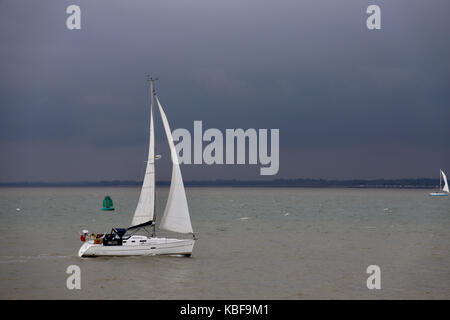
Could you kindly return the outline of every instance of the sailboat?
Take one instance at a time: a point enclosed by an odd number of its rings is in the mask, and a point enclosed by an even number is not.
[[[440,173],[440,190],[442,190],[442,192],[433,192],[428,195],[432,196],[448,196],[449,194],[449,188],[446,175],[445,174],[441,168]],[[444,187],[442,187],[442,180],[444,183]]]
[[[128,228],[113,228],[109,234],[89,234],[88,230],[83,230],[80,239],[84,242],[78,253],[79,257],[100,256],[122,256],[175,255],[191,256],[195,242],[197,239],[193,231],[181,171],[168,120],[154,89],[154,81],[158,79],[149,78],[150,86],[150,133],[148,159],[144,178],[139,199],[131,224]],[[170,149],[172,161],[172,174],[169,194],[165,209],[159,225],[160,229],[179,233],[192,234],[192,238],[180,239],[160,237],[156,237],[155,198],[155,161],[162,157],[155,155],[154,130],[154,104],[155,100],[159,110]]]

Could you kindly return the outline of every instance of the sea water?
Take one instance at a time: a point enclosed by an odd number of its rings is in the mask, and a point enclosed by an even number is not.
[[[193,227],[198,238],[192,257],[114,257],[78,258],[77,253],[81,244],[79,236],[81,229],[104,233],[115,227],[129,227],[139,195],[139,188],[135,187],[81,188],[0,188],[0,299],[406,299],[450,299],[450,197],[428,197],[429,190],[300,188],[186,188]],[[381,290],[367,288],[367,268],[372,265],[380,266]],[[69,290],[66,284],[69,276],[66,269],[72,265],[79,266],[81,289]],[[161,187],[157,193],[157,219],[161,217],[169,189]],[[112,196],[116,210],[109,212],[101,211],[104,195]]]

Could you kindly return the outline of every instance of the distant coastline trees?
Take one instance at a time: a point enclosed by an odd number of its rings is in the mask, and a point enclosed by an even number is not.
[[[197,180],[185,181],[185,186],[198,187],[231,186],[250,187],[323,187],[336,187],[359,188],[435,188],[439,186],[439,179],[420,178],[410,179],[382,179],[364,180],[360,179],[342,180],[308,179],[302,179],[285,179],[263,180],[239,180],[235,179],[225,180]],[[0,187],[99,187],[122,186],[138,186],[142,184],[142,181],[120,180],[114,180],[110,181],[101,181],[93,182],[89,181],[71,182],[10,182],[0,183]],[[158,186],[170,185],[170,181],[157,181]]]

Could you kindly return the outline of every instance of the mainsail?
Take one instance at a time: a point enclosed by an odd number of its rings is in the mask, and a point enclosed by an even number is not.
[[[147,164],[138,204],[136,208],[130,228],[150,224],[154,220],[155,198],[155,156],[154,135],[153,112],[153,87],[152,83],[150,88],[151,92],[150,131],[149,148]]]
[[[182,233],[193,233],[185,191],[181,173],[179,163],[170,128],[167,118],[157,96],[155,95],[156,102],[159,108],[164,127],[171,152],[172,162],[172,175],[169,195],[163,216],[161,220],[160,227],[162,229]]]
[[[442,190],[447,193],[449,193],[449,188],[446,175],[445,174],[441,169],[440,172],[442,176],[444,182],[444,186]]]

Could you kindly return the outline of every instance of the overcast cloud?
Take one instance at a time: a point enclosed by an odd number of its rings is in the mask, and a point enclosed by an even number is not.
[[[141,179],[147,152],[148,126],[148,90],[145,78],[147,73],[158,76],[157,91],[172,127],[193,130],[193,120],[202,120],[204,129],[211,128],[280,128],[280,169],[277,176],[259,177],[259,166],[183,165],[184,180],[215,179],[320,178],[330,179],[438,177],[439,168],[450,170],[450,44],[449,40],[450,4],[449,0],[415,1],[364,1],[358,0],[286,1],[213,1],[209,0],[177,1],[98,0],[94,1],[30,1],[0,0],[0,181],[60,181]],[[82,14],[82,30],[71,31],[66,28],[66,7],[71,4],[80,5]],[[370,31],[366,28],[366,8],[370,3],[381,6],[382,30]],[[164,158],[169,157],[162,128],[157,124],[157,141]],[[169,165],[161,161],[160,179],[169,179]]]

